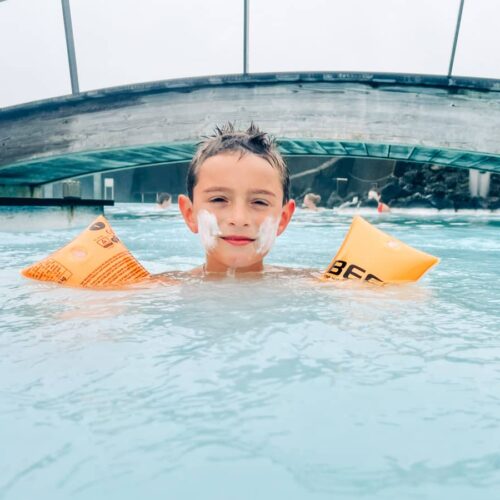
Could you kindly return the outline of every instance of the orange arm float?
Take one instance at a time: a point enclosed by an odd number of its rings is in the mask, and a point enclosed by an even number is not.
[[[150,277],[149,273],[133,256],[115,234],[105,217],[99,216],[91,225],[69,244],[50,255],[46,258],[21,271],[22,276],[36,280],[52,282],[75,287],[88,288],[107,288],[137,283]]]
[[[392,283],[403,283],[417,281],[422,275],[439,262],[437,257],[415,249],[381,231],[370,224],[360,216],[355,216],[348,232],[338,252],[322,276],[323,281],[334,279],[353,279],[377,284]]]

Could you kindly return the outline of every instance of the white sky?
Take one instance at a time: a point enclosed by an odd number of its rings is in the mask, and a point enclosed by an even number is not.
[[[351,71],[447,74],[460,0],[250,0],[250,72],[311,71]],[[213,74],[241,73],[243,64],[243,0],[71,0],[80,89],[85,90],[156,80]],[[0,107],[71,93],[60,0],[6,0],[0,2]],[[500,31],[497,27],[500,14],[500,0],[465,0],[460,36],[455,60],[454,75],[496,78],[500,79]]]

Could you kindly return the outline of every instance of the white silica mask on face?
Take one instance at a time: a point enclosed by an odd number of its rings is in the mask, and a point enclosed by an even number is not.
[[[269,252],[273,245],[277,236],[277,233],[279,225],[279,219],[268,216],[260,226],[256,242],[257,246],[256,252],[260,254],[265,254]]]
[[[217,221],[216,216],[206,210],[201,210],[198,214],[197,220],[198,224],[198,229],[200,237],[202,244],[205,249],[207,253],[214,249],[217,244],[217,238],[222,234],[219,228]]]

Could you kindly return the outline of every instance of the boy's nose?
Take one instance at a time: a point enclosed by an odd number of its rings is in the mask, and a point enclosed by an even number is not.
[[[230,212],[228,221],[230,225],[235,226],[249,226],[248,212],[244,206],[237,204],[235,204]]]

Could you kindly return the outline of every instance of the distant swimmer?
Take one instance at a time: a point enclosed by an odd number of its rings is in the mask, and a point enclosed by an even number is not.
[[[380,201],[379,202],[377,207],[377,211],[378,213],[389,212],[391,211],[389,206],[386,204]]]
[[[386,213],[391,211],[389,206],[383,202],[381,198],[381,194],[376,190],[375,189],[371,189],[368,193],[368,198],[369,200],[373,199],[373,200],[377,201],[378,205],[377,206],[377,212],[380,213]]]
[[[311,193],[307,193],[309,194],[306,194],[303,201],[302,208],[314,211],[318,211],[319,209],[317,205],[319,204],[321,200],[321,196],[317,194]]]
[[[163,209],[167,209],[171,206],[172,198],[170,194],[168,193],[162,192],[164,193],[159,193],[157,199],[157,204],[158,208]]]

